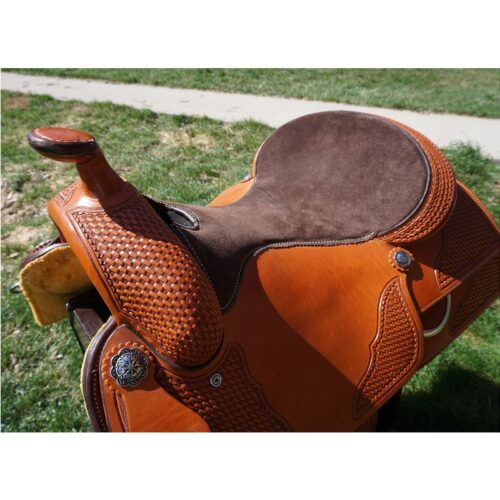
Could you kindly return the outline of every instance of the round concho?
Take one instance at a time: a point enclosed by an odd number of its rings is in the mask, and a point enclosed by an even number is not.
[[[412,262],[412,258],[410,254],[407,252],[401,250],[396,252],[394,257],[398,265],[399,265],[404,268],[406,268],[410,266]]]
[[[406,249],[399,247],[393,247],[389,253],[389,261],[394,268],[401,272],[408,273],[414,261],[413,255]]]
[[[148,359],[146,355],[142,353],[140,349],[136,348],[129,349],[125,348],[120,350],[120,352],[112,358],[110,374],[117,382],[121,387],[133,387],[138,385],[146,376],[148,372]]]

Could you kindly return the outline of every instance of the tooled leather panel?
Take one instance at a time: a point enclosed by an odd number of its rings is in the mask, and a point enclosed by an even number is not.
[[[72,216],[86,239],[105,277],[109,289],[122,313],[135,320],[146,336],[150,338],[159,352],[174,362],[184,366],[201,365],[214,355],[222,341],[222,316],[214,290],[194,259],[144,199],[137,195],[120,207],[109,209],[77,209],[72,212]]]
[[[422,134],[396,121],[387,119],[400,127],[413,137],[423,150],[428,160],[431,171],[431,178],[428,193],[424,201],[416,213],[406,222],[398,228],[385,234],[381,239],[397,244],[406,244],[414,242],[430,234],[440,227],[447,217],[454,204],[456,187],[454,174],[450,163],[442,151]]]
[[[460,302],[454,315],[451,329],[452,335],[457,333],[475,317],[478,312],[482,310],[493,297],[499,293],[500,289],[500,263],[497,255],[487,263],[476,275],[473,279],[471,286],[469,290]]]
[[[369,366],[358,388],[353,407],[353,414],[356,419],[364,412],[374,405],[390,391],[413,369],[418,358],[419,347],[418,342],[418,330],[409,311],[401,289],[399,278],[395,277],[387,284],[381,296],[378,329],[375,340],[370,347],[371,355]]]
[[[63,205],[66,205],[68,202],[72,197],[77,187],[80,183],[80,181],[77,181],[63,189],[62,191],[58,193],[58,197]]]
[[[442,290],[465,273],[469,266],[489,250],[498,248],[499,238],[496,230],[481,208],[465,191],[461,186],[457,186],[457,202],[453,214],[443,230],[443,247],[436,266],[436,278],[439,286]]]
[[[260,386],[253,380],[246,367],[243,353],[240,347],[235,344],[230,344],[220,365],[216,370],[222,377],[222,384],[218,387],[212,387],[209,381],[211,376],[206,376],[195,379],[182,378],[162,372],[158,375],[159,383],[172,395],[193,411],[197,412],[207,423],[212,431],[231,432],[259,432],[286,431],[290,428],[277,414],[272,411],[265,400]]]

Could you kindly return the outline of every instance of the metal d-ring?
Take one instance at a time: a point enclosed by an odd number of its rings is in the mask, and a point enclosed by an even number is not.
[[[445,327],[449,319],[451,310],[451,294],[446,295],[446,308],[444,316],[442,320],[439,325],[434,328],[428,330],[424,330],[424,338],[430,338],[435,336],[439,334]]]

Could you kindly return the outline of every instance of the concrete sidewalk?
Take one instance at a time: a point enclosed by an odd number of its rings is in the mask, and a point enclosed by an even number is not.
[[[435,114],[316,101],[226,93],[185,89],[177,89],[134,84],[107,83],[103,81],[24,75],[2,72],[2,89],[27,93],[48,95],[61,100],[69,100],[109,102],[162,113],[204,116],[228,122],[250,119],[264,123],[273,127],[277,127],[292,119],[307,114],[321,111],[336,110],[356,111],[377,114],[395,119],[423,133],[440,146],[445,146],[458,141],[472,143],[494,158],[500,161],[500,119],[481,118],[446,114]]]

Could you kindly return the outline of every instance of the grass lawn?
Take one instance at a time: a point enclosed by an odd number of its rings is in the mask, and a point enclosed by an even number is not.
[[[176,87],[281,96],[403,109],[453,113],[479,116],[500,117],[500,70],[496,69],[24,69],[15,71],[33,74],[98,79],[129,83],[138,83]]]
[[[141,191],[156,198],[203,204],[249,172],[254,152],[271,130],[255,122],[225,124],[209,119],[162,115],[111,104],[87,104],[57,101],[45,96],[29,96],[4,92],[2,96],[2,284],[2,430],[7,431],[90,431],[79,388],[79,377],[82,355],[67,322],[41,328],[35,324],[23,295],[10,295],[7,288],[16,278],[19,262],[32,246],[54,233],[45,208],[49,198],[75,178],[74,166],[46,160],[29,148],[26,141],[26,132],[37,126],[66,126],[89,131],[97,137],[111,164],[134,183]],[[498,304],[486,312],[450,347],[411,380],[404,391],[396,429],[402,431],[434,430],[497,431],[500,416],[498,397],[500,345],[498,339],[500,317]],[[496,218],[500,218],[498,199],[498,165],[473,148],[461,144],[447,151],[460,177],[494,210]]]

